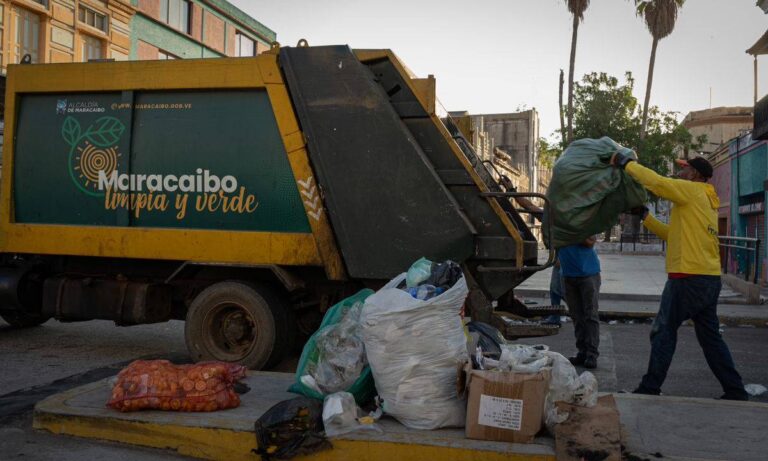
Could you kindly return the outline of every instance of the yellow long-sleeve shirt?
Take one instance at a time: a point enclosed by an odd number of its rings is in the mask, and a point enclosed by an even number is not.
[[[672,202],[669,225],[662,223],[650,214],[644,221],[644,226],[667,242],[666,269],[668,273],[680,273],[702,275],[720,275],[721,271],[720,263],[719,244],[717,233],[717,212],[719,205],[719,199],[712,184],[663,177],[636,162],[630,162],[626,167],[626,172],[653,193]]]

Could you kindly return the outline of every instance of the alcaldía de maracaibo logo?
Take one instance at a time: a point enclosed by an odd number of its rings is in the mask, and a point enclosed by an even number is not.
[[[99,189],[98,184],[100,172],[109,176],[118,169],[122,155],[119,151],[118,143],[125,130],[125,126],[119,119],[109,116],[101,117],[83,130],[79,121],[72,116],[68,116],[64,121],[61,132],[63,138],[70,147],[68,161],[70,176],[75,185],[83,192],[89,195],[99,197],[104,196],[105,191]]]

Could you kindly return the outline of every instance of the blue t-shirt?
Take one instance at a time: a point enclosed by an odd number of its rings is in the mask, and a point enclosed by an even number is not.
[[[596,252],[594,249],[581,244],[574,244],[557,249],[563,277],[585,277],[595,275],[600,273],[600,263]]]

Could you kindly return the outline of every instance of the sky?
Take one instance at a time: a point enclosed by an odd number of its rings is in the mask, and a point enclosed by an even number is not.
[[[541,120],[541,136],[549,138],[558,127],[558,82],[560,68],[568,75],[572,19],[563,0],[390,0],[386,2],[365,0],[229,0],[260,22],[275,31],[282,46],[295,46],[299,39],[305,38],[311,46],[345,44],[353,48],[391,48],[418,77],[434,75],[437,81],[437,97],[447,111],[466,110],[473,114],[514,112],[521,109],[536,108]],[[673,34],[659,42],[650,103],[665,111],[680,112],[679,120],[689,111],[721,106],[751,106],[753,102],[753,58],[744,52],[768,29],[768,18],[753,0],[687,0],[680,12]],[[635,78],[635,96],[643,103],[652,38],[630,0],[592,0],[579,30],[575,71],[575,81],[590,72],[605,72],[621,78],[630,70]],[[768,55],[759,59],[758,98],[768,94]]]

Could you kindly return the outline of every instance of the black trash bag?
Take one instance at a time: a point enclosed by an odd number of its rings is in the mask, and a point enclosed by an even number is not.
[[[501,353],[501,345],[506,343],[506,340],[498,329],[486,323],[477,321],[472,321],[466,324],[470,333],[474,332],[478,333],[479,339],[477,344],[482,348],[485,356],[495,360],[499,360]]]
[[[431,273],[427,280],[422,283],[424,285],[431,285],[446,291],[452,287],[463,275],[461,268],[458,264],[447,259],[444,263],[439,263],[433,262],[431,269]]]
[[[258,448],[251,451],[261,456],[262,460],[268,461],[272,459],[290,459],[296,456],[305,455],[332,448],[331,443],[325,438],[322,418],[323,402],[302,396],[280,402],[272,407],[255,422],[255,431]]]

